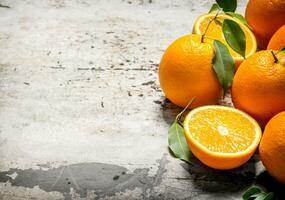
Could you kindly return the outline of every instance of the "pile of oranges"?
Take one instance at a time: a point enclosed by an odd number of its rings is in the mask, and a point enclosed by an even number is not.
[[[216,17],[218,22],[227,19],[237,22],[245,34],[246,42],[245,57],[240,56],[226,43],[220,23],[209,24],[209,20],[216,15],[212,13],[204,14],[196,19],[193,29],[193,33],[179,38],[172,43],[166,50],[161,60],[159,68],[159,78],[161,87],[166,97],[173,103],[181,107],[186,107],[189,102],[194,99],[190,106],[191,110],[184,121],[184,133],[188,144],[194,155],[205,164],[216,169],[232,169],[245,163],[252,155],[258,146],[261,160],[270,174],[278,180],[285,183],[285,51],[281,51],[285,46],[285,0],[250,0],[247,5],[245,15],[247,25],[237,19],[225,14],[220,14]],[[215,50],[213,46],[213,40],[219,40],[227,46],[235,62],[235,73],[230,91],[234,108],[216,105],[223,95],[223,89],[213,69],[213,59],[215,55]],[[207,30],[204,41],[201,35]]]

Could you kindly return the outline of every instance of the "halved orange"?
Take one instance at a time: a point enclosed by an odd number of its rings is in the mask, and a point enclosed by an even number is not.
[[[240,166],[250,159],[250,158],[254,153],[261,139],[262,133],[261,129],[256,121],[251,117],[245,113],[234,108],[212,105],[214,106],[204,106],[196,108],[189,112],[184,121],[184,132],[188,145],[193,153],[201,162],[210,167],[217,169],[232,169]]]
[[[235,61],[236,68],[240,65],[244,58],[232,49],[227,43],[223,35],[222,31],[222,27],[221,23],[218,23],[214,21],[209,25],[209,27],[205,35],[206,38],[215,39],[220,41],[227,46],[230,52],[230,53]],[[234,21],[238,23],[245,34],[246,38],[246,52],[245,56],[246,58],[250,56],[256,52],[257,47],[257,43],[254,35],[250,29],[244,24],[239,21],[239,20],[227,15],[223,14],[221,14],[216,18],[218,22],[222,22],[225,19],[229,19]],[[193,31],[194,34],[198,34],[200,35],[204,34],[206,28],[210,20],[214,18],[216,14],[206,14],[199,16],[196,20],[194,24]]]

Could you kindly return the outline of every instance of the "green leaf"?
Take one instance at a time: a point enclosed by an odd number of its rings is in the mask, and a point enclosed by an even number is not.
[[[216,0],[216,1],[220,8],[222,8],[224,12],[235,12],[235,11],[237,7],[237,0]]]
[[[262,193],[256,194],[251,196],[250,199],[259,200],[264,200],[264,199],[267,195],[268,194],[264,192],[260,192]]]
[[[248,24],[245,18],[243,18],[245,17],[240,14],[232,12],[226,12],[226,14],[232,17],[237,19],[242,23],[248,26]]]
[[[281,50],[281,51],[285,51],[285,47],[284,46]]]
[[[265,196],[263,200],[270,200],[274,199],[274,194],[275,193],[271,192],[269,193]]]
[[[254,199],[258,197],[267,195],[267,193],[262,191],[261,193],[257,193],[250,196],[248,199]]]
[[[260,194],[262,191],[262,189],[261,188],[256,186],[253,186],[249,188],[243,193],[242,198],[243,200],[247,200],[251,197],[256,194]]]
[[[226,19],[225,19],[223,23],[222,30],[226,41],[231,48],[244,57],[245,57],[246,43],[246,39],[245,35],[243,31],[240,27],[239,24],[232,20]]]
[[[253,186],[249,188],[243,193],[242,198],[243,200],[247,200],[251,197],[253,197],[253,195],[259,194],[263,191],[262,190],[261,188],[256,186]]]
[[[216,3],[214,3],[210,9],[208,13],[211,13],[216,11],[220,9],[219,5]]]
[[[274,193],[271,192],[269,193],[262,192],[262,193],[255,195],[257,196],[253,199],[256,200],[270,200],[274,199]]]
[[[191,163],[189,158],[190,158],[192,154],[191,153],[188,146],[184,135],[184,131],[182,126],[175,120],[175,121],[169,129],[168,134],[168,143],[169,147],[175,156],[176,157],[189,163]]]
[[[223,43],[217,40],[214,40],[215,55],[213,59],[213,67],[218,79],[224,90],[224,94],[225,94],[230,86],[231,86],[233,79],[235,67],[235,65],[234,61],[227,48]]]

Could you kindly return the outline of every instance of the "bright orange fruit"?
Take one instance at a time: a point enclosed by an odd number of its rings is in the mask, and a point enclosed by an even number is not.
[[[268,123],[265,128],[261,142],[259,148],[260,157],[262,162],[269,173],[278,180],[283,183],[285,183],[285,111],[283,111],[272,118]]]
[[[214,21],[209,25],[209,27],[206,33],[206,37],[211,39],[215,39],[220,41],[224,44],[226,45],[230,52],[230,53],[235,61],[236,68],[240,65],[244,58],[232,49],[227,43],[223,35],[222,28],[221,24],[219,24]],[[229,19],[234,21],[237,22],[242,29],[245,34],[246,38],[246,52],[245,56],[246,58],[250,56],[256,52],[257,46],[256,40],[254,35],[250,29],[245,25],[243,24],[238,20],[230,16],[223,14],[219,15],[218,14],[217,20],[222,23],[223,19]],[[204,33],[209,21],[215,17],[215,14],[206,14],[199,16],[196,20],[193,29],[193,33],[196,34],[202,35]]]
[[[275,63],[275,61],[271,51],[267,50],[256,52],[253,56],[252,56],[247,59],[241,64],[234,77],[232,88],[232,99],[235,107],[246,112],[252,116],[263,126],[268,122],[268,120],[276,114],[284,110],[285,110],[285,52],[279,52],[275,51],[278,62]]]
[[[267,48],[267,49],[276,50],[283,50],[281,49],[285,47],[285,23],[283,26],[276,31],[270,40],[268,45]]]
[[[222,106],[202,106],[189,112],[184,121],[184,132],[189,146],[192,152],[201,162],[210,167],[217,169],[230,169],[238,167],[245,163],[254,153],[260,141],[262,133],[258,124],[255,120],[245,113],[233,108]]]
[[[214,50],[212,41],[205,40],[202,44],[200,35],[191,34],[179,38],[170,45],[166,50],[162,58],[159,68],[159,77],[160,85],[165,95],[170,101],[179,106],[184,107],[188,104],[191,99],[195,97],[195,100],[191,106],[192,108],[203,105],[212,104],[216,104],[222,93],[222,88],[219,83],[213,68],[212,62],[214,55]]]
[[[273,34],[285,23],[285,0],[249,0],[249,1],[246,8],[245,16],[248,23],[252,29],[256,37],[258,44],[258,46],[262,49],[266,49],[268,43]]]

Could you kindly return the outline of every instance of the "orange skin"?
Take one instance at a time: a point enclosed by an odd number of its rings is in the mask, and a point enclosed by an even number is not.
[[[234,77],[232,88],[232,99],[235,107],[246,112],[256,119],[262,127],[276,114],[284,110],[285,110],[285,63],[284,65],[285,52],[281,52],[275,53],[279,61],[278,63],[274,63],[274,59],[270,50],[264,50],[256,53],[252,56],[247,59],[241,64]]]
[[[267,48],[268,49],[276,50],[280,50],[285,47],[285,23],[282,27],[277,30],[270,40],[268,45]]]
[[[252,29],[256,37],[259,48],[264,49],[266,49],[268,43],[273,34],[284,24],[285,20],[285,0],[249,0],[249,1],[246,8],[245,17],[248,23]]]
[[[269,173],[271,175],[276,178],[279,182],[285,183],[285,111],[283,111],[272,118],[268,123],[265,128],[261,142],[259,148],[259,152],[261,160],[263,164]]]
[[[212,60],[214,56],[214,49],[212,43],[205,40],[204,43],[201,43],[201,35],[190,34],[179,38],[168,47],[163,56],[159,68],[159,77],[160,85],[166,97],[173,103],[181,107],[186,107],[193,97],[195,101],[191,104],[191,108],[203,105],[213,104],[217,104],[219,98],[222,92],[222,88],[219,83],[212,66]]]

